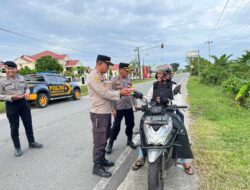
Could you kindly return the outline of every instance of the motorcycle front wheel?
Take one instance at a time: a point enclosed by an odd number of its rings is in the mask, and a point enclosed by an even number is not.
[[[162,173],[166,171],[162,170],[162,156],[161,156],[153,163],[149,163],[148,172],[148,190],[163,190],[164,186],[164,179],[162,179]]]

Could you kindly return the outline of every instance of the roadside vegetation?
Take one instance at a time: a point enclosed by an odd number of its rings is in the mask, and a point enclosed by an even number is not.
[[[250,158],[250,132],[249,128],[250,120],[250,102],[249,98],[250,84],[250,52],[246,52],[246,54],[234,61],[229,60],[231,56],[224,55],[220,57],[213,56],[214,63],[210,63],[205,59],[200,57],[200,65],[198,66],[196,59],[192,60],[189,66],[191,76],[188,83],[188,89],[189,95],[188,100],[191,106],[190,110],[194,120],[194,122],[190,130],[194,142],[192,147],[195,155],[194,165],[200,179],[200,189],[204,190],[216,189],[220,190],[229,189],[236,190],[249,189],[250,185],[250,166],[249,162]]]
[[[0,102],[0,113],[4,113],[5,111],[5,103],[4,102]]]
[[[250,185],[250,147],[250,132],[249,128],[250,120],[250,113],[248,109],[236,107],[230,97],[226,96],[223,90],[219,86],[207,85],[201,83],[199,77],[191,77],[188,84],[189,98],[189,102],[191,105],[191,113],[193,116],[195,121],[191,128],[191,133],[193,141],[193,149],[195,157],[194,164],[200,180],[200,189],[212,190],[210,189],[222,190],[227,189],[231,190],[242,189],[249,189]]]
[[[244,55],[234,60],[230,60],[232,55],[227,55],[225,54],[220,57],[215,56],[211,56],[214,62],[212,63],[205,59],[201,57],[197,58],[189,58],[189,64],[186,69],[194,76],[199,76],[201,80],[199,81],[205,84],[210,84],[214,85],[219,86],[224,90],[225,94],[231,97],[238,106],[250,107],[250,51],[246,51]]]

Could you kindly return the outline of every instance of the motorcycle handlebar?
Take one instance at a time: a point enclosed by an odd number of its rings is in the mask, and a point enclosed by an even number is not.
[[[176,106],[176,108],[188,108],[188,106]]]

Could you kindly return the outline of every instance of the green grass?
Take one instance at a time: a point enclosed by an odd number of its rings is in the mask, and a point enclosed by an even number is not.
[[[83,85],[85,86],[81,86],[81,95],[84,96],[88,95],[88,92],[87,85]]]
[[[0,102],[0,113],[4,113],[5,111],[5,102]]]
[[[250,189],[250,109],[238,108],[232,101],[222,90],[221,86],[209,86],[200,83],[198,78],[194,77],[190,77],[188,85],[189,96],[188,99],[191,106],[190,111],[194,118],[194,123],[191,129],[192,138],[194,143],[192,147],[195,155],[195,159],[194,164],[199,177],[200,177],[200,189],[215,190],[223,190]]]

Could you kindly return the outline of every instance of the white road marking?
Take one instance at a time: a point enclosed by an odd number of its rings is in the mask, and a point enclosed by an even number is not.
[[[115,167],[110,170],[110,171],[112,174],[114,176],[126,159],[131,152],[132,151],[130,147],[127,147],[118,158],[116,163]],[[101,178],[101,179],[97,185],[92,189],[95,190],[101,190],[105,189],[109,182],[110,182],[111,178]],[[133,140],[136,145],[138,143],[140,139],[140,135],[136,135]]]
[[[184,78],[182,78],[180,82],[177,84],[180,85],[184,80]]]

